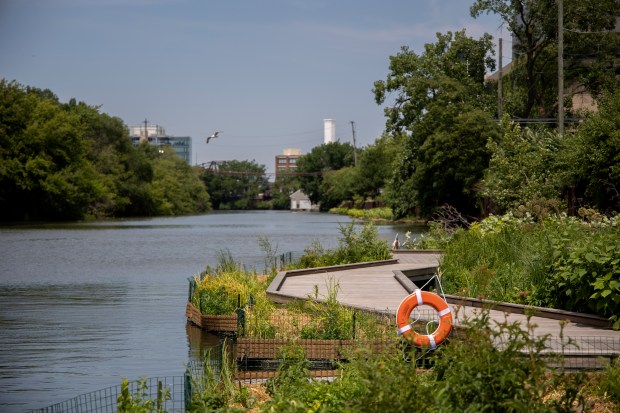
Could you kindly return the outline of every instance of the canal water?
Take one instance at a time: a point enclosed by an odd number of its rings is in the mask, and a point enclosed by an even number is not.
[[[256,211],[252,212],[220,212],[196,216],[59,224],[0,226],[0,412],[21,412],[58,403],[82,394],[120,384],[124,377],[134,380],[142,376],[181,376],[191,358],[200,352],[191,336],[197,336],[186,323],[184,312],[188,290],[188,278],[217,263],[220,255],[228,251],[248,268],[264,270],[265,254],[258,241],[263,236],[278,253],[301,252],[316,239],[325,247],[332,247],[338,244],[340,226],[351,222],[347,217],[318,213],[294,213],[286,211]],[[397,225],[378,225],[380,237],[390,243],[397,232],[402,242],[406,231],[420,232],[420,228]]]

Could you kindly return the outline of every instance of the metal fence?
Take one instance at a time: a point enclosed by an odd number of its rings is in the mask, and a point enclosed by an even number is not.
[[[224,364],[228,362],[228,367],[236,380],[243,383],[261,383],[276,376],[280,367],[288,361],[295,359],[302,361],[310,376],[317,379],[330,380],[338,376],[343,366],[353,357],[364,356],[364,354],[391,351],[400,351],[404,342],[393,336],[374,339],[360,338],[347,340],[293,339],[262,339],[243,337],[223,338],[218,345],[205,351],[200,361],[193,361],[188,364],[185,376],[159,377],[145,379],[141,388],[139,381],[131,382],[129,388],[130,394],[143,400],[151,400],[153,411],[182,412],[189,410],[193,392],[201,391],[206,376],[218,381]],[[614,359],[620,357],[620,339],[613,337],[574,337],[570,340],[551,337],[546,340],[546,348],[538,355],[551,369],[578,370],[601,370],[607,368]],[[74,398],[45,408],[28,411],[31,413],[116,413],[119,399],[122,394],[121,384],[112,387],[84,394]],[[415,362],[421,367],[433,367],[433,352],[420,351],[408,362]],[[454,330],[448,341],[459,339],[460,333]]]
[[[140,381],[129,382],[129,391],[134,399],[139,398],[144,401],[152,400],[154,411],[165,411],[169,413],[178,412],[184,412],[189,408],[186,404],[191,398],[191,393],[188,394],[189,384],[189,377],[184,376],[154,377],[145,379],[142,386]],[[43,408],[29,411],[28,413],[116,413],[119,399],[122,395],[122,385],[115,386],[87,393],[65,401]]]

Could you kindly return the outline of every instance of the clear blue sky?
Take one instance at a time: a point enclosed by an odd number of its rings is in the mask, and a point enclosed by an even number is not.
[[[168,134],[193,137],[192,163],[231,159],[255,161],[273,171],[274,156],[286,148],[299,148],[306,152],[323,142],[323,118],[336,120],[336,134],[339,140],[351,142],[351,121],[355,122],[358,146],[371,145],[384,129],[383,108],[375,104],[372,90],[374,81],[386,79],[390,57],[405,45],[419,53],[425,43],[434,41],[436,32],[454,31],[466,28],[469,35],[478,36],[485,32],[508,39],[508,33],[500,29],[498,16],[469,17],[469,8],[474,0],[330,0],[0,0],[0,77],[26,85],[52,89],[64,103],[71,98],[101,107],[101,111],[120,118],[128,125],[138,125],[146,119],[165,128]],[[218,139],[205,144],[205,138],[217,129],[223,131]]]

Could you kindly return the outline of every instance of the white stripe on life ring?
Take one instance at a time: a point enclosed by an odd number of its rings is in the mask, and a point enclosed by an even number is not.
[[[411,328],[412,328],[410,324],[408,324],[397,330],[397,334],[401,335],[407,331],[411,330]]]
[[[436,348],[436,343],[433,335],[432,334],[428,336],[429,338],[431,348],[434,349]]]
[[[418,305],[422,305],[423,303],[423,301],[421,291],[420,289],[417,289],[413,292],[415,292],[418,303]]]
[[[447,308],[438,312],[439,317],[441,317],[451,312],[451,311],[450,307],[447,307]]]

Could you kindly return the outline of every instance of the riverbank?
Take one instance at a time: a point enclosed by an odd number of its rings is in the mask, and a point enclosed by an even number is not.
[[[401,224],[428,225],[428,220],[418,217],[413,217],[409,216],[404,218],[396,219],[395,218],[390,208],[381,207],[381,208],[362,209],[354,208],[333,208],[329,210],[330,214],[344,215],[354,219],[379,223]]]

